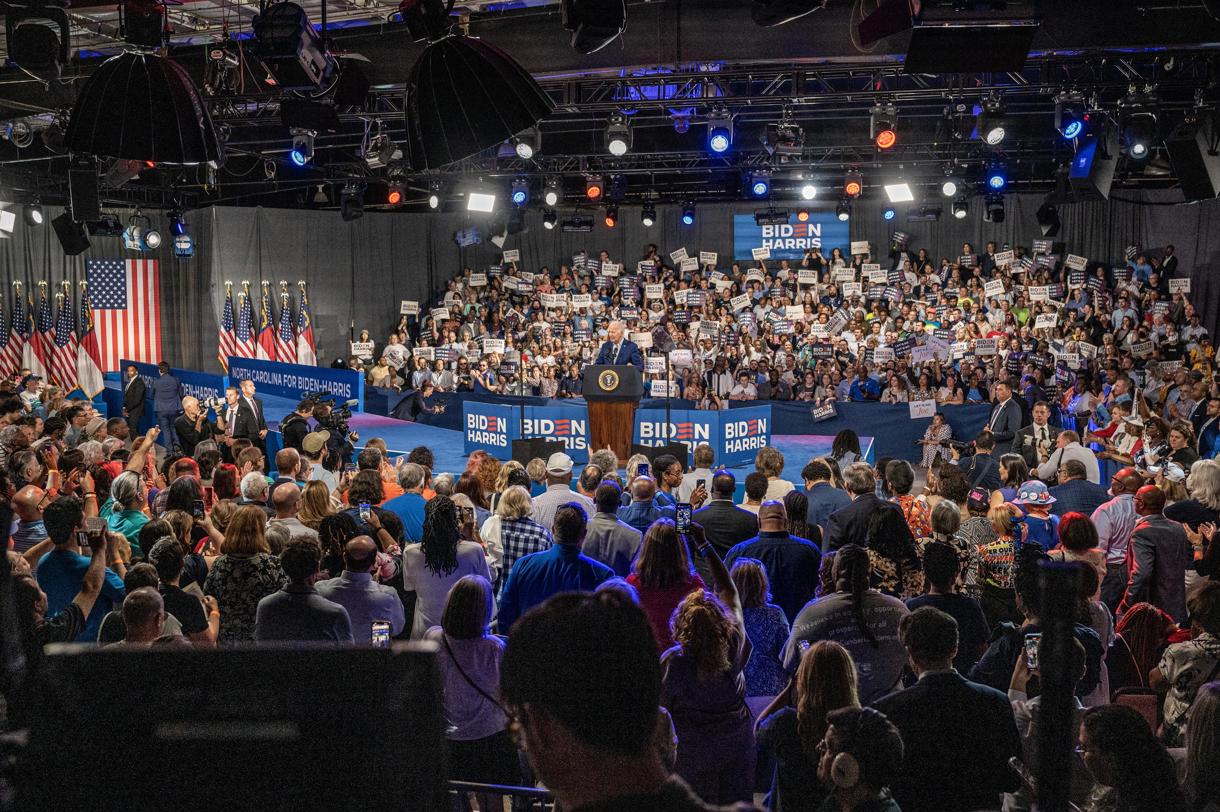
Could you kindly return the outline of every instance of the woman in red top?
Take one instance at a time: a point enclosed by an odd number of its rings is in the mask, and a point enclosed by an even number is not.
[[[673,646],[669,622],[675,609],[685,596],[696,590],[704,590],[705,584],[692,569],[689,552],[685,543],[677,532],[674,522],[669,519],[658,519],[645,532],[640,549],[633,564],[633,570],[627,579],[638,591],[641,605],[656,636],[658,654]]]

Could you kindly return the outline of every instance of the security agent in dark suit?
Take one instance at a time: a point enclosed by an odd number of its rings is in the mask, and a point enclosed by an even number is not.
[[[876,481],[873,469],[865,462],[856,462],[847,466],[843,473],[845,487],[852,499],[852,503],[830,514],[828,518],[823,552],[832,552],[848,544],[867,547],[869,518],[885,502],[875,494]]]
[[[127,379],[124,387],[123,404],[123,416],[126,418],[132,437],[139,433],[139,424],[144,414],[145,406],[146,385],[135,366],[129,365],[126,371]]]
[[[603,343],[595,361],[595,365],[633,364],[643,373],[643,358],[638,345],[624,338],[624,324],[619,321],[611,321],[607,328],[607,341]]]
[[[1033,423],[1017,431],[1013,444],[1013,452],[1021,454],[1032,471],[1045,461],[1056,447],[1056,441],[1062,429],[1049,425],[1051,410],[1049,404],[1044,401],[1037,401],[1032,408]]]
[[[711,484],[711,499],[706,506],[693,513],[693,520],[704,528],[707,541],[716,551],[722,559],[734,545],[758,535],[758,516],[733,504],[736,482],[735,477],[729,470],[719,469],[713,476]],[[701,557],[694,560],[702,577],[705,564]]]
[[[963,812],[967,810],[1000,808],[1000,793],[1018,790],[1019,778],[1008,766],[1009,758],[1022,756],[1021,743],[1009,698],[996,689],[967,680],[952,667],[958,644],[958,624],[949,614],[932,607],[921,607],[902,619],[898,632],[907,651],[909,664],[917,678],[916,684],[873,703],[899,730],[905,747],[901,773],[891,790],[903,812]]]
[[[986,428],[995,437],[995,454],[1001,456],[1012,451],[1014,438],[1024,423],[1019,403],[1013,398],[1011,386],[1006,382],[998,382],[995,387],[996,403],[987,422]]]
[[[980,487],[991,491],[1000,488],[998,455],[995,451],[995,438],[985,430],[974,440],[975,455],[961,460],[959,450],[951,445],[952,461],[961,468],[970,488]]]
[[[224,442],[227,447],[231,447],[234,440],[241,438],[247,439],[256,447],[262,449],[262,438],[265,434],[265,429],[260,429],[260,420],[254,408],[243,398],[240,390],[236,387],[227,387],[225,395],[226,402],[222,410],[222,418],[224,422]]]

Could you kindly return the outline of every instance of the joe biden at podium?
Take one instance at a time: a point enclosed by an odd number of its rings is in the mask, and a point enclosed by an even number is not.
[[[643,373],[643,360],[641,352],[637,345],[624,337],[624,324],[619,321],[611,321],[607,328],[607,339],[602,345],[595,361],[595,365],[633,364]]]

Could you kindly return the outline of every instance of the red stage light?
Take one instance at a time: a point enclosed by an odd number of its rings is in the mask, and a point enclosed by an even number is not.
[[[892,148],[896,142],[896,134],[894,130],[890,129],[883,129],[876,134],[875,143],[878,148],[884,150]]]

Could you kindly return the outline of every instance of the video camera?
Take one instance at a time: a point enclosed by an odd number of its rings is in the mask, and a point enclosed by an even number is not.
[[[975,445],[973,441],[963,441],[950,439],[940,441],[939,445],[956,451],[962,456],[975,454]]]
[[[351,434],[348,422],[352,416],[352,407],[358,405],[358,400],[352,399],[336,404],[333,393],[325,390],[309,391],[302,392],[302,402],[312,404],[316,406],[329,406],[330,410],[325,414],[316,418],[320,427],[328,430],[340,437],[346,438]]]

